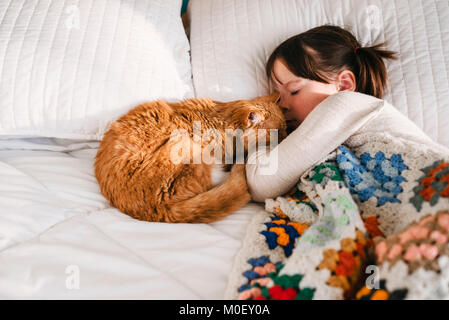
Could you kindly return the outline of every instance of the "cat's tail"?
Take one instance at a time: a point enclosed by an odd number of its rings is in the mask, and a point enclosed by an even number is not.
[[[241,164],[235,164],[232,168],[229,177],[224,183],[213,188],[203,193],[201,193],[189,199],[178,202],[171,206],[166,216],[166,222],[175,223],[209,223],[217,221],[233,213],[248,203],[251,199],[248,189],[246,180],[245,165]]]

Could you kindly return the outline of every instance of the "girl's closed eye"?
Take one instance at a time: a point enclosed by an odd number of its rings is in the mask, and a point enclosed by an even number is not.
[[[303,87],[303,85],[299,84],[297,80],[296,82],[287,86],[287,89],[291,96],[297,95]]]

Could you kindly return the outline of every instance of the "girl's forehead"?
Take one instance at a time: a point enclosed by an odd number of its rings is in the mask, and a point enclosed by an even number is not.
[[[273,65],[272,75],[273,81],[279,85],[288,85],[289,83],[301,81],[299,80],[303,79],[299,77],[292,73],[287,67],[280,59],[276,59]]]

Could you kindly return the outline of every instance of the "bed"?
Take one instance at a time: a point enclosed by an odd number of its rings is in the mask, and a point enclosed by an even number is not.
[[[235,256],[245,235],[247,226],[253,215],[264,208],[261,204],[251,203],[231,216],[212,224],[167,224],[136,221],[110,206],[101,194],[94,175],[93,162],[101,138],[110,122],[139,102],[157,99],[176,101],[191,97],[208,97],[223,101],[254,97],[271,91],[264,73],[264,64],[271,50],[289,36],[326,22],[351,28],[364,45],[387,41],[390,48],[399,52],[401,58],[388,65],[392,87],[386,98],[424,130],[433,139],[449,148],[449,26],[443,22],[449,20],[449,2],[445,0],[364,0],[318,1],[292,0],[191,0],[185,16],[188,26],[184,29],[180,14],[183,0],[113,0],[56,1],[44,0],[8,0],[0,3],[0,213],[0,299],[223,299]]]

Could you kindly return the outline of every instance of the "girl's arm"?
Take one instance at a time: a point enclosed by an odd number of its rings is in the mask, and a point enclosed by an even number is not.
[[[252,153],[248,158],[246,169],[247,180],[250,192],[254,201],[262,202],[269,198],[274,198],[286,193],[294,186],[305,171],[325,157],[343,143],[352,135],[380,113],[384,106],[384,101],[371,96],[359,93],[345,91],[330,96],[317,106],[313,110],[295,131],[291,134],[269,153],[262,150]]]

